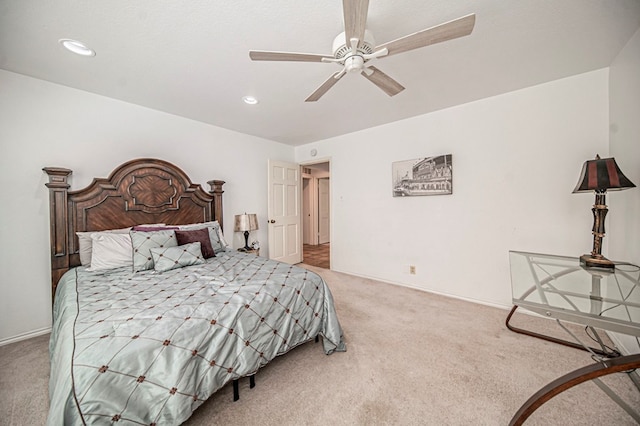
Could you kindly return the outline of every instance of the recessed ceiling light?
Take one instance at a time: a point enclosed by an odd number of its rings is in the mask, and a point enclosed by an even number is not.
[[[76,54],[83,56],[94,56],[96,55],[95,51],[88,47],[83,43],[75,40],[67,39],[60,39],[59,42],[68,50]]]
[[[257,104],[259,102],[255,97],[249,96],[244,96],[242,99],[246,104],[253,105]]]

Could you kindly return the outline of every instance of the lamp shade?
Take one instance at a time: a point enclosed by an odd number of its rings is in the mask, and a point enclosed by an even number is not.
[[[595,159],[586,161],[583,165],[580,177],[573,193],[588,192],[592,191],[601,192],[612,190],[620,190],[637,186],[631,182],[621,171],[614,158],[607,158],[601,159],[597,154]]]
[[[235,220],[234,231],[239,232],[247,231],[251,231],[259,229],[258,225],[257,216],[256,214],[245,214],[247,213],[239,215],[235,215]]]

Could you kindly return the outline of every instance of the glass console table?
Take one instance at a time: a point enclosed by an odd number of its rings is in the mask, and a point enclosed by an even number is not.
[[[511,251],[510,256],[513,307],[506,320],[507,327],[513,331],[584,350],[589,351],[595,363],[574,371],[552,382],[533,395],[520,409],[509,424],[520,425],[539,407],[554,396],[575,385],[591,380],[640,423],[640,413],[617,396],[598,377],[617,372],[626,372],[638,387],[638,381],[631,372],[640,366],[640,354],[622,356],[618,351],[608,349],[597,333],[597,329],[640,337],[640,267],[619,262],[614,269],[599,269],[582,267],[578,258]],[[575,341],[563,340],[514,327],[509,322],[517,308],[522,308],[555,320]],[[586,345],[564,325],[563,321],[575,323],[589,327],[594,339],[601,348],[593,348]]]

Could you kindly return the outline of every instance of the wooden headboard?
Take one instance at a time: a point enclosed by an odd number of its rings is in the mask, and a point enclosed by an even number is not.
[[[50,212],[50,231],[52,298],[54,297],[57,284],[62,275],[71,268],[80,265],[76,232],[97,231],[128,227],[140,224],[162,223],[171,224],[185,224],[216,220],[223,226],[222,187],[225,181],[213,180],[208,182],[211,188],[208,193],[198,184],[194,184],[180,168],[164,160],[144,158],[127,162],[116,168],[108,178],[95,178],[90,185],[81,190],[69,191],[68,178],[72,170],[50,166],[43,169],[49,176]]]

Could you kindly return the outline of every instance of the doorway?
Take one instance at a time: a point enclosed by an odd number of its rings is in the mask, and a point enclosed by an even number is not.
[[[302,165],[302,176],[303,180],[302,191],[302,201],[303,263],[313,266],[330,269],[331,204],[330,187],[330,166],[329,162]]]

